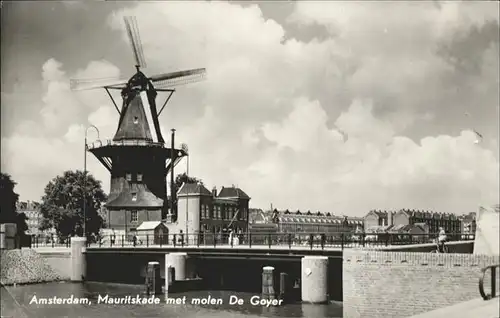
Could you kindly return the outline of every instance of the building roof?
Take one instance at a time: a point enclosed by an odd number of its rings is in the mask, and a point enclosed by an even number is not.
[[[194,194],[208,196],[212,196],[212,194],[203,184],[199,183],[183,183],[179,190],[178,190],[177,194],[184,195]]]
[[[157,134],[157,138],[160,143],[164,141],[159,128],[156,115],[156,111],[152,111],[153,117],[153,122],[149,124],[144,108],[147,107],[152,107],[147,104],[143,104],[141,97],[137,95],[123,108],[121,112],[117,131],[113,139],[114,141],[129,140],[142,140],[153,141],[152,132]],[[149,126],[153,124],[153,128]]]
[[[306,224],[309,223],[318,225],[323,224],[342,224],[346,220],[345,217],[332,215],[329,213],[324,214],[320,212],[312,213],[307,212],[304,214],[291,213],[287,210],[283,212],[279,212],[277,219],[279,223],[302,223]],[[363,218],[347,217],[347,223],[352,225],[357,224],[363,224]]]
[[[366,229],[365,232],[368,234],[380,233],[384,233],[388,232],[388,230],[393,226],[389,225],[387,226],[373,226]]]
[[[249,208],[249,216],[248,216],[250,224],[251,223],[256,222],[261,223],[263,223],[267,222],[270,216],[267,214],[261,209],[253,208]]]
[[[217,197],[234,198],[247,199],[249,200],[250,198],[244,191],[239,188],[233,186],[231,187],[222,187]]]
[[[387,217],[389,213],[392,213],[392,211],[387,211],[383,210],[385,211],[379,210],[372,210],[370,211],[369,211],[367,215],[374,214],[378,216],[378,217],[387,218]]]
[[[162,225],[164,226],[161,221],[144,221],[146,222],[142,222],[136,229],[137,230],[153,230]]]
[[[151,192],[146,190],[143,185],[134,184],[130,187],[125,187],[122,192],[117,195],[112,192],[109,196],[108,201],[105,205],[106,209],[113,208],[120,208],[124,207],[131,208],[156,208],[163,207],[164,201],[162,198],[157,197]]]
[[[452,213],[447,213],[432,211],[425,210],[407,209],[402,209],[397,212],[398,213],[403,213],[411,217],[421,218],[428,219],[439,219],[452,220],[456,220],[459,218],[456,214]]]

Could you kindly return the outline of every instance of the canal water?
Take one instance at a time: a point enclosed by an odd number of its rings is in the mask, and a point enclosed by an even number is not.
[[[144,298],[142,286],[89,282],[84,284],[74,283],[55,283],[1,287],[1,316],[18,318],[45,317],[49,318],[62,317],[80,318],[93,317],[145,317],[149,318],[164,317],[174,318],[215,317],[223,318],[236,317],[292,317],[315,318],[333,318],[342,317],[342,303],[332,303],[327,305],[293,304],[279,306],[251,305],[251,298],[258,295],[243,293],[236,293],[225,291],[205,291],[170,294],[168,298],[174,298],[182,300],[185,295],[185,304],[168,304],[164,296],[158,297],[157,304],[115,304],[103,303],[103,297],[116,299],[128,296],[135,298],[139,295]],[[88,299],[89,304],[42,304],[41,302],[57,299],[66,299],[72,296],[75,299]],[[222,298],[222,303],[201,305],[192,303],[193,299],[212,299],[212,303]],[[229,300],[231,296],[240,298],[239,304],[230,305]],[[102,303],[97,304],[100,298]]]

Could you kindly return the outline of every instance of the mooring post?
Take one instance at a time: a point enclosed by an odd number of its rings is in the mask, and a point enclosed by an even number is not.
[[[328,264],[328,257],[324,256],[304,256],[301,261],[301,297],[303,302],[316,303],[326,303],[328,300],[327,282]]]
[[[176,281],[181,280],[185,280],[186,278],[187,262],[187,254],[185,253],[170,253],[165,255],[165,265],[167,269],[170,266],[174,268],[175,268],[175,279]]]
[[[86,270],[86,241],[87,241],[85,237],[71,237],[71,264],[72,268],[71,277],[71,281],[79,282],[85,280]]]
[[[165,294],[168,295],[169,288],[175,281],[175,268],[171,266],[166,266],[165,271]]]
[[[279,299],[284,301],[282,302],[285,303],[288,301],[289,289],[288,274],[284,272],[281,272],[280,275],[280,292]]]
[[[149,295],[158,295],[162,293],[161,277],[160,270],[160,266],[159,262],[153,261],[148,263],[146,276],[146,280],[147,284],[146,291]]]
[[[274,280],[274,267],[269,266],[265,266],[264,268],[263,266],[262,281],[262,298],[265,299],[275,299]]]

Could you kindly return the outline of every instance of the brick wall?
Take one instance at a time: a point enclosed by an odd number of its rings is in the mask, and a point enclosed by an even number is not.
[[[500,260],[498,256],[473,255],[469,254],[442,254],[403,252],[392,252],[344,250],[343,271],[343,300],[344,318],[386,318],[390,317],[399,318],[407,317],[480,297],[478,283],[481,267],[493,264],[498,264]]]

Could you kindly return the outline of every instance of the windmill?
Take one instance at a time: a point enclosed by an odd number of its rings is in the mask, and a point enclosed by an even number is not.
[[[171,205],[172,219],[176,219],[174,167],[183,157],[187,156],[187,146],[176,150],[174,143],[175,129],[172,129],[171,146],[166,146],[160,129],[159,120],[160,115],[175,91],[174,87],[202,80],[207,72],[201,68],[147,76],[140,70],[146,66],[136,19],[132,17],[124,17],[125,26],[134,56],[136,73],[128,80],[116,78],[70,80],[70,88],[75,91],[95,89],[105,89],[119,115],[118,127],[113,139],[97,146],[93,144],[85,147],[111,172],[111,188],[106,207],[110,212],[110,224],[116,228],[123,227],[126,231],[146,220],[160,220],[166,218],[168,207],[166,184],[166,175],[171,174]],[[109,90],[121,90],[122,104],[120,109]],[[158,112],[156,98],[159,92],[169,93]]]

